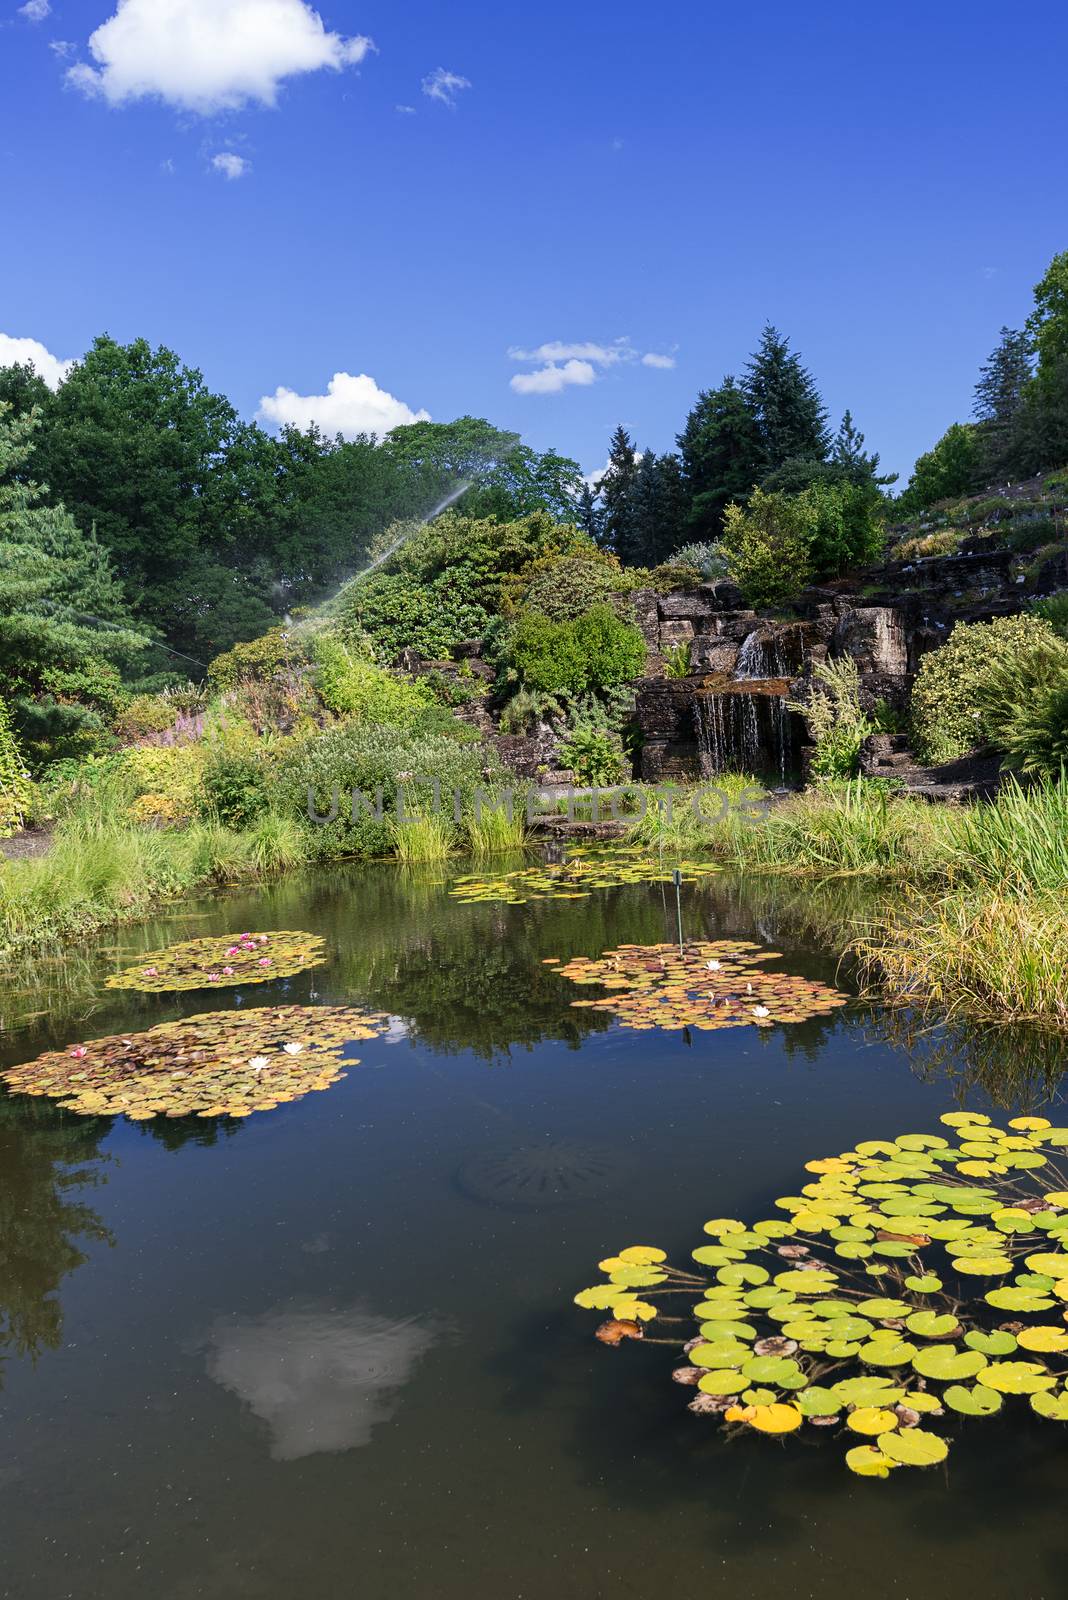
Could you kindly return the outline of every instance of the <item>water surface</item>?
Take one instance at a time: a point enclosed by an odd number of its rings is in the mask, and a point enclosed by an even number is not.
[[[689,1416],[665,1349],[604,1349],[591,1338],[597,1318],[570,1305],[602,1256],[630,1243],[658,1243],[683,1261],[711,1215],[757,1216],[795,1187],[802,1162],[868,1138],[929,1129],[951,1107],[1035,1109],[1059,1098],[1060,1049],[1024,1032],[999,1041],[961,1030],[918,1037],[860,1004],[799,1026],[700,1033],[627,1032],[569,1004],[577,993],[541,961],[674,936],[674,896],[653,885],[517,906],[456,904],[438,871],[412,876],[386,864],[293,879],[260,895],[200,904],[40,971],[33,989],[5,997],[4,1063],[79,1039],[233,1004],[357,1002],[391,1014],[390,1035],[352,1046],[360,1060],[332,1090],[239,1123],[110,1121],[70,1117],[40,1100],[0,1098],[0,1480],[5,1521],[0,1594],[24,1600],[293,1600],[576,1600],[767,1596],[1051,1600],[1064,1594],[1068,1438],[1018,1405],[962,1427],[946,1474],[898,1472],[888,1484],[853,1480],[827,1436],[724,1441],[714,1422]],[[223,995],[141,996],[102,990],[105,973],[170,940],[244,928],[302,927],[330,941],[331,965],[292,980]],[[781,951],[787,970],[831,982],[855,905],[849,897],[722,877],[685,891],[686,934],[750,938]]]

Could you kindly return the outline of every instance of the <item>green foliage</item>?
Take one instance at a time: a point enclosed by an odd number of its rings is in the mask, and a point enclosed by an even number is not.
[[[1055,638],[1052,628],[1039,617],[1025,615],[995,619],[989,623],[957,624],[944,646],[923,656],[913,689],[911,715],[914,742],[921,759],[932,764],[953,760],[986,741],[991,736],[980,709],[985,682],[1004,665],[1010,666],[1023,650]]]
[[[605,786],[619,782],[627,774],[627,763],[619,737],[603,729],[579,723],[571,729],[566,740],[559,746],[559,755],[562,765],[572,771],[578,782],[585,785]]]
[[[1009,657],[1002,656],[984,675],[976,694],[982,722],[990,740],[1002,751],[1009,765],[1053,779],[1068,768],[1068,641],[1060,636],[1038,640]]]
[[[726,555],[718,542],[700,542],[683,545],[670,556],[666,565],[671,568],[690,569],[703,581],[712,581],[727,576]]]
[[[875,729],[875,725],[861,709],[859,668],[851,656],[818,663],[813,667],[813,685],[807,703],[789,702],[789,709],[806,716],[815,744],[811,767],[814,777],[830,779],[850,778],[856,775],[862,743]]]
[[[933,448],[917,460],[907,488],[897,503],[908,515],[951,497],[969,493],[974,489],[981,467],[980,443],[977,427],[967,424],[953,424]]]
[[[798,497],[768,494],[758,489],[753,493],[746,511],[736,504],[728,506],[725,513],[722,546],[730,576],[739,585],[747,602],[757,609],[774,607],[791,597],[813,580],[815,575],[810,556],[810,520]]]
[[[476,788],[491,783],[500,763],[476,742],[461,737],[459,725],[452,723],[452,731],[404,729],[378,724],[349,721],[298,742],[280,769],[276,792],[276,808],[295,818],[308,818],[310,800],[315,816],[330,819],[312,824],[309,829],[310,850],[319,858],[388,855],[394,846],[390,819],[396,820],[398,791],[402,795],[401,807],[408,815],[433,810],[433,783],[440,783],[442,806],[447,817],[454,816],[453,796],[457,794],[461,818],[470,813]],[[352,791],[359,795],[354,814]]]
[[[875,559],[884,545],[884,531],[872,491],[846,481],[814,485],[794,496],[755,490],[745,511],[735,505],[727,510],[722,545],[730,575],[740,586],[748,602],[758,608],[779,605],[812,581],[844,573],[850,566]]]
[[[682,641],[668,648],[663,657],[666,674],[669,679],[681,679],[687,677],[691,671],[691,661],[692,649],[689,641]]]
[[[514,592],[513,602],[540,613],[556,621],[573,621],[598,604],[613,604],[626,589],[626,580],[617,558],[605,551],[589,550],[553,559],[545,558],[533,564]]]
[[[436,704],[433,694],[422,682],[411,682],[353,654],[338,637],[321,631],[312,642],[312,654],[316,665],[315,686],[323,702],[331,711],[365,721],[386,723],[399,727],[425,723],[427,711]]]
[[[574,621],[555,622],[533,610],[522,613],[510,631],[506,645],[506,657],[526,687],[551,694],[578,694],[590,689],[606,689],[638,677],[643,670],[646,654],[644,639],[634,624],[623,621],[609,605],[596,605]]]
[[[1033,602],[1031,608],[1032,613],[1047,622],[1061,638],[1068,639],[1068,590],[1064,590]]]
[[[215,730],[206,743],[206,756],[201,774],[200,808],[206,816],[216,819],[228,828],[238,831],[248,828],[270,809],[272,794],[272,771],[267,752],[254,734],[238,725],[223,725]]]
[[[831,445],[826,412],[813,379],[802,363],[798,354],[790,350],[789,341],[769,324],[764,328],[758,348],[747,365],[743,385],[746,401],[756,420],[757,431],[766,472],[774,470],[791,458],[824,460]]]
[[[305,651],[301,639],[290,630],[275,628],[248,642],[235,645],[230,650],[215,657],[207,666],[209,685],[218,692],[225,692],[248,680],[263,681],[272,677],[278,672],[299,666],[305,659]]]
[[[726,376],[719,388],[701,391],[678,438],[685,480],[690,496],[688,527],[692,538],[699,543],[717,540],[722,531],[725,512],[730,504],[744,501],[767,466],[758,418],[745,392],[732,376]]]
[[[174,727],[176,716],[176,708],[172,700],[161,694],[143,694],[132,697],[119,713],[114,724],[114,730],[118,738],[126,743],[135,743],[146,736],[165,732]]]
[[[131,665],[149,641],[130,625],[120,588],[104,550],[92,535],[83,535],[63,508],[44,505],[38,489],[26,476],[39,416],[35,411],[15,421],[0,413],[0,669],[14,724],[22,735],[26,754],[40,767],[53,755],[78,754],[91,745],[120,698],[118,667]]]
[[[447,659],[455,645],[481,636],[490,620],[488,610],[465,593],[467,572],[457,571],[455,583],[445,574],[423,583],[405,574],[377,573],[350,586],[341,599],[341,627],[344,638],[369,641],[377,658],[390,664],[406,649],[412,649],[425,659]]]
[[[4,837],[22,827],[30,799],[32,784],[17,742],[4,701],[0,698],[0,837]]]

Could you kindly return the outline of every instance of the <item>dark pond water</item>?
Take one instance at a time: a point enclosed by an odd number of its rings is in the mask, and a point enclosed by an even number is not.
[[[235,1124],[114,1122],[64,1116],[42,1100],[0,1099],[0,1501],[4,1516],[0,1594],[26,1600],[293,1600],[608,1600],[649,1596],[830,1597],[1051,1600],[1066,1594],[1068,1437],[1020,1406],[963,1427],[945,1474],[901,1471],[886,1484],[852,1479],[833,1438],[723,1440],[714,1422],[689,1415],[666,1349],[604,1349],[591,1338],[597,1318],[570,1305],[603,1255],[630,1243],[659,1243],[684,1260],[709,1215],[756,1217],[795,1185],[802,1161],[869,1138],[930,1129],[956,1104],[1034,1109],[1059,1096],[1057,1049],[1025,1034],[997,1041],[960,1031],[912,1039],[860,1004],[804,1025],[686,1035],[622,1031],[569,1006],[576,993],[541,960],[672,937],[675,909],[657,886],[523,905],[459,905],[435,879],[384,866],[288,882],[257,898],[201,904],[41,972],[35,990],[4,996],[0,1053],[8,1064],[83,1038],[235,1002],[219,994],[147,997],[103,991],[105,972],[170,939],[250,927],[304,927],[330,940],[330,966],[238,997],[245,1006],[306,1000],[364,1002],[397,1018],[388,1037],[359,1044],[360,1063],[331,1091]],[[833,982],[849,899],[716,877],[684,896],[688,935],[749,937],[782,951],[784,969]]]

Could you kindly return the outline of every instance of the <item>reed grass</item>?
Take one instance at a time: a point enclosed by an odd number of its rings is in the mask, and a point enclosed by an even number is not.
[[[1025,1021],[1058,1028],[1068,1028],[1068,979],[1064,953],[1068,943],[1068,903],[1063,893],[989,890],[978,894],[968,887],[931,900],[913,890],[902,903],[885,911],[872,929],[853,944],[866,985],[885,1002],[1003,1021]]]
[[[486,857],[520,850],[526,845],[528,838],[525,815],[519,808],[513,807],[511,816],[503,806],[491,809],[487,806],[482,806],[465,821],[467,840],[472,853],[477,857]]]
[[[402,823],[391,820],[389,826],[390,839],[397,859],[405,866],[444,859],[453,852],[454,836],[450,825],[440,815],[419,815]]]

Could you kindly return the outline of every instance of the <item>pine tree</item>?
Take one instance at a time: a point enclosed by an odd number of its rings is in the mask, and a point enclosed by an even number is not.
[[[703,391],[690,412],[683,430],[678,436],[683,478],[690,502],[687,537],[698,542],[716,541],[722,530],[724,511],[729,504],[745,500],[765,468],[757,420],[743,391],[732,376],[727,376],[719,388]]]
[[[620,555],[628,564],[652,567],[667,559],[686,539],[686,520],[689,503],[678,457],[668,454],[660,456],[649,450],[641,458],[632,492],[627,549]]]
[[[633,493],[638,471],[634,442],[623,425],[619,425],[611,437],[608,465],[599,485],[604,510],[601,525],[601,541],[624,561],[632,543]]]
[[[575,520],[578,527],[596,543],[601,543],[602,510],[598,503],[598,494],[591,486],[589,482],[584,480],[576,502]]]
[[[808,458],[819,461],[825,460],[830,442],[826,411],[812,377],[784,338],[769,324],[764,329],[759,347],[747,366],[743,386],[746,397],[756,418],[767,471],[773,471],[790,458]]]
[[[830,452],[830,463],[841,471],[843,476],[860,485],[887,486],[896,481],[897,474],[879,475],[880,457],[878,453],[870,455],[865,451],[865,435],[856,427],[851,411],[847,409],[842,418]]]
[[[23,475],[39,420],[37,412],[12,420],[6,407],[0,407],[0,674],[17,728],[23,729],[51,673],[98,675],[102,664],[131,662],[150,640],[131,625],[122,590],[105,551],[92,533],[84,535],[63,507],[42,505],[40,489]],[[84,711],[73,705],[60,707],[59,721],[71,729],[85,721]]]
[[[1017,472],[1014,443],[1027,388],[1032,378],[1032,345],[1029,334],[1002,326],[998,345],[980,369],[980,378],[975,387],[974,415],[979,425],[979,442],[983,474],[990,480]]]

